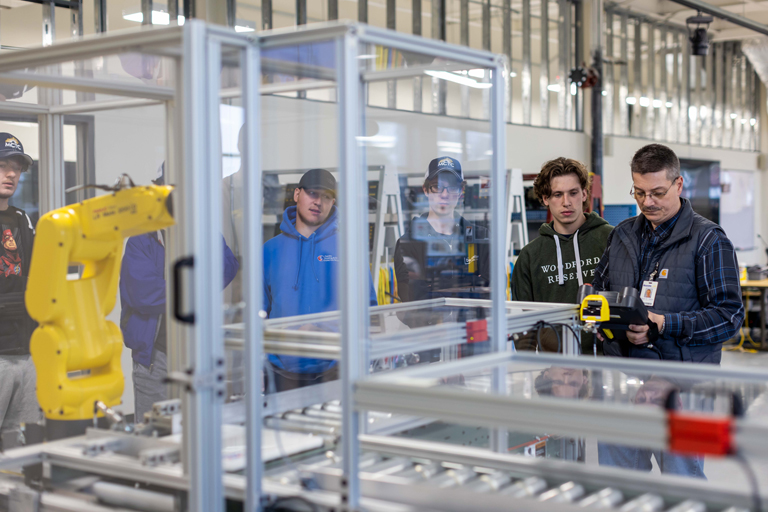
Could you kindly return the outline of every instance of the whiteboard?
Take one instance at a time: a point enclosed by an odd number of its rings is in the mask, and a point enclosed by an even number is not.
[[[754,216],[755,202],[755,179],[753,171],[721,170],[720,178],[722,191],[720,201],[720,225],[737,250],[749,250],[754,248],[755,244]]]

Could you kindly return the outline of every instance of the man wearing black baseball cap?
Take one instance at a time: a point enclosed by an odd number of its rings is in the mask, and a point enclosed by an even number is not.
[[[18,138],[9,133],[0,133],[0,232],[2,239],[0,250],[0,306],[0,361],[0,445],[3,449],[18,445],[20,423],[39,421],[40,415],[35,391],[36,379],[35,368],[29,352],[29,340],[36,325],[26,312],[24,299],[35,231],[30,220],[23,210],[9,205],[9,201],[17,189],[22,172],[28,171],[33,161],[25,152]]]
[[[296,206],[290,206],[284,212],[279,235],[266,242],[264,246],[264,308],[269,318],[276,318],[338,310],[338,293],[337,288],[339,268],[338,245],[338,221],[336,205],[336,180],[330,172],[324,169],[311,169],[303,175],[293,195]],[[268,377],[273,375],[275,391],[280,391],[297,388],[338,378],[338,366],[336,361],[323,359],[278,355],[268,355]],[[371,305],[377,305],[372,279],[369,284]],[[322,330],[322,326],[306,326],[306,329]]]
[[[397,242],[394,256],[398,295],[403,302],[450,296],[454,297],[487,298],[487,289],[490,273],[490,257],[487,230],[468,221],[455,211],[463,199],[465,183],[461,163],[452,157],[444,156],[432,160],[428,165],[422,189],[428,201],[429,211],[414,219],[403,236]],[[423,324],[431,324],[447,320],[422,316],[418,319],[400,319],[414,327]]]

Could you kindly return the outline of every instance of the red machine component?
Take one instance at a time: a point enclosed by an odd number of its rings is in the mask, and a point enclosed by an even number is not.
[[[487,319],[483,319],[481,320],[470,321],[466,322],[466,327],[467,343],[476,343],[488,340]]]
[[[729,417],[716,418],[688,413],[682,413],[674,411],[668,411],[669,445],[671,451],[679,454],[694,455],[715,455],[724,456],[734,452],[732,431],[733,427],[733,419]]]

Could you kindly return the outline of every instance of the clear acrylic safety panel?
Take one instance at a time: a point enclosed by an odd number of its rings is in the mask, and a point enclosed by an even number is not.
[[[340,276],[345,270],[340,254],[338,209],[344,207],[338,200],[336,183],[341,179],[339,167],[338,106],[336,102],[337,42],[331,38],[307,43],[265,47],[261,51],[261,163],[263,171],[262,189],[263,195],[262,218],[264,250],[265,380],[266,391],[279,397],[281,392],[303,388],[306,395],[301,405],[306,406],[322,402],[322,389],[339,378],[339,322],[327,319],[328,315],[338,317]],[[288,317],[293,318],[298,336],[288,339],[270,334],[270,324]],[[275,397],[274,406],[280,409],[282,401]]]
[[[491,92],[490,70],[387,45],[361,44],[358,58],[366,96],[365,121],[358,139],[367,166],[369,261],[376,300],[383,313],[370,317],[370,370],[375,372],[419,364],[434,363],[487,352],[491,348],[484,331],[469,343],[465,324],[485,321],[490,315],[490,266],[491,240],[490,195],[492,186],[505,186],[491,181],[492,136],[488,113]],[[426,115],[411,111],[416,110],[441,115]]]
[[[664,409],[669,398],[679,412],[701,415],[705,418],[730,416],[734,400],[742,403],[747,420],[764,421],[768,416],[765,399],[768,383],[705,375],[707,365],[701,365],[702,377],[680,376],[664,368],[664,364],[643,371],[600,368],[600,362],[590,358],[589,364],[582,363],[583,358],[560,357],[557,364],[535,362],[531,357],[526,361],[504,363],[501,367],[506,373],[505,396],[526,400],[532,403],[562,403],[577,401],[585,404],[597,403],[641,410]],[[633,443],[630,435],[624,443],[602,439],[598,436],[567,435],[562,426],[556,434],[545,429],[523,429],[510,427],[508,431],[508,453],[537,457],[543,457],[594,465],[681,476],[719,481],[732,472],[741,475],[744,467],[734,459],[727,457],[682,455]],[[406,372],[388,375],[387,380],[420,388],[429,387],[468,391],[464,399],[477,395],[497,394],[492,387],[492,376],[497,364],[481,368],[453,370],[448,366],[427,376]],[[489,429],[480,425],[461,424],[425,418],[424,425],[395,434],[401,437],[479,447],[489,447]],[[736,486],[729,480],[726,486],[741,491],[750,491],[748,482]],[[724,365],[739,364],[739,360],[725,352]],[[750,446],[739,446],[743,454],[750,458]],[[600,426],[601,419],[595,418],[595,429]],[[461,402],[457,401],[455,408],[461,408]]]

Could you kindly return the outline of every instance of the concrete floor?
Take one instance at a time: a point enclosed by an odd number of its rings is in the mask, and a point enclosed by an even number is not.
[[[706,457],[704,467],[704,472],[709,482],[714,486],[726,489],[750,492],[749,482],[742,465],[730,458]],[[722,366],[732,367],[737,366],[753,366],[768,368],[768,351],[754,354],[727,351],[723,353]],[[768,460],[759,460],[752,458],[750,462],[756,475],[763,495],[768,497]],[[593,439],[588,439],[586,447],[586,465],[597,465],[597,442]],[[652,472],[658,474],[659,470],[654,459],[654,468]],[[749,459],[749,453],[747,449],[747,456]]]

